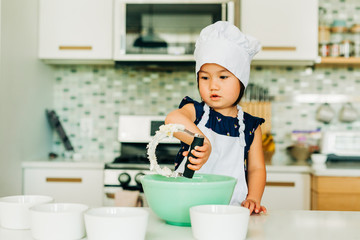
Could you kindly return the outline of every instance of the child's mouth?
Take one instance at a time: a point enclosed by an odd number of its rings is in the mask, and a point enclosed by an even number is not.
[[[220,99],[220,96],[216,94],[213,94],[209,97],[213,100],[217,100]]]

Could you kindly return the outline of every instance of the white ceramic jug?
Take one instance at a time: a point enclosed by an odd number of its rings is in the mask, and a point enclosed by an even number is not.
[[[320,105],[318,109],[317,110],[316,115],[316,119],[319,121],[326,123],[330,123],[331,121],[335,116],[335,112],[332,108],[328,103],[323,103],[325,104]]]
[[[345,103],[342,107],[339,113],[339,120],[342,122],[352,122],[356,120],[358,116],[358,112],[357,111],[353,106],[351,103]]]

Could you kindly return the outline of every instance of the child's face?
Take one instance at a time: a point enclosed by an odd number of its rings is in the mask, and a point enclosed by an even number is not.
[[[200,69],[198,73],[199,85],[199,89],[200,95],[204,102],[208,104],[211,107],[220,112],[223,109],[232,109],[239,95],[241,86],[239,81],[237,77],[230,72],[225,68],[217,64],[204,64]]]

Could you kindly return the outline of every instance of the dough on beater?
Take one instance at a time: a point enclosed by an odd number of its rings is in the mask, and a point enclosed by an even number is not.
[[[165,124],[167,125],[162,125],[160,126],[158,131],[156,131],[155,135],[152,139],[147,146],[147,152],[148,158],[150,162],[150,170],[152,171],[156,171],[158,174],[169,177],[175,177],[179,175],[170,169],[166,167],[161,168],[158,164],[157,159],[155,152],[156,152],[156,148],[160,141],[168,137],[172,137],[175,132],[183,131],[186,127],[180,124]]]

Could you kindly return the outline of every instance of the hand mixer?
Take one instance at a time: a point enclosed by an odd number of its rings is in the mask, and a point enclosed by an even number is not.
[[[170,177],[174,177],[183,176],[187,178],[192,178],[194,174],[194,170],[189,169],[186,165],[191,164],[189,157],[197,158],[190,152],[197,146],[202,146],[204,141],[204,136],[200,134],[194,133],[186,129],[184,125],[178,124],[168,124],[166,125],[162,125],[153,138],[151,142],[147,146],[148,150],[147,154],[150,161],[150,170],[154,170],[161,175]],[[159,142],[161,140],[167,137],[172,137],[174,132],[183,132],[193,137],[194,138],[190,146],[188,155],[185,162],[183,159],[180,165],[174,173],[169,169],[167,167],[161,168],[158,164],[156,160],[155,149]]]
[[[204,136],[200,134],[194,133],[184,128],[185,129],[179,130],[177,131],[179,132],[183,132],[188,134],[194,138],[190,146],[189,151],[184,168],[184,172],[182,173],[178,171],[175,171],[180,175],[178,176],[183,176],[188,178],[192,178],[194,174],[195,171],[188,168],[187,165],[192,163],[189,161],[189,157],[197,158],[191,153],[193,149],[195,149],[196,146],[203,146],[204,138]]]

